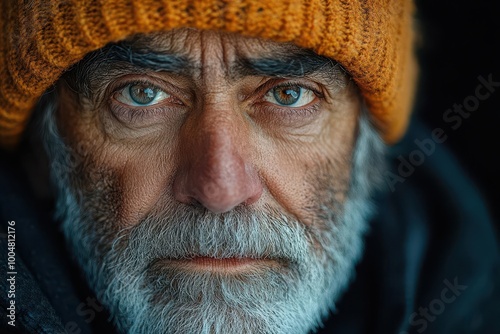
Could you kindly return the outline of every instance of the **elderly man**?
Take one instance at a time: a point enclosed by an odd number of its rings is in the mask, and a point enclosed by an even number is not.
[[[413,55],[412,3],[408,1],[208,1],[52,1],[41,3],[11,1],[2,3],[2,44],[0,55],[0,137],[5,147],[15,147],[32,109],[38,122],[30,129],[40,129],[50,162],[50,171],[57,193],[55,214],[72,254],[96,299],[74,286],[79,279],[44,283],[48,280],[27,265],[32,277],[21,277],[21,259],[9,262],[13,278],[6,287],[17,289],[19,297],[6,297],[7,323],[2,329],[31,333],[71,333],[112,331],[105,322],[99,326],[95,318],[109,313],[114,330],[123,333],[307,333],[321,329],[339,302],[348,285],[363,251],[363,240],[373,208],[372,191],[386,179],[388,186],[396,187],[402,175],[384,174],[384,147],[397,141],[405,131],[412,100],[416,68]],[[427,329],[434,314],[413,314],[405,308],[401,321],[376,329],[384,332]],[[457,299],[468,286],[451,274],[443,283],[449,290],[436,298]],[[54,285],[80,295],[70,312],[61,311]],[[15,254],[15,242],[9,235],[22,228],[23,220],[12,216],[7,222],[8,249]],[[340,318],[335,332],[355,333],[355,326]],[[25,301],[26,289],[44,305],[43,309]],[[365,318],[357,331],[376,332]],[[365,303],[362,297],[345,297],[352,302]],[[422,253],[417,248],[409,253],[415,257]],[[384,318],[391,309],[379,311]]]

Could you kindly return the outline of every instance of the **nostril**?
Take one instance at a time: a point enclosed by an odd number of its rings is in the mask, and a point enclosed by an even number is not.
[[[263,192],[263,188],[261,184],[260,183],[256,183],[252,192],[250,193],[254,193],[243,203],[246,205],[251,205],[258,201],[261,197]]]
[[[190,205],[197,208],[204,208],[204,206],[201,202],[194,198],[190,197],[189,204]]]

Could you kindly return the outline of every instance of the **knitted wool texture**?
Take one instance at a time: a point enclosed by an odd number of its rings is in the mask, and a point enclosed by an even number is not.
[[[397,141],[405,131],[411,108],[414,92],[416,67],[414,63],[412,21],[413,5],[411,0],[278,0],[268,1],[246,0],[32,0],[0,0],[0,146],[13,147],[18,142],[32,110],[40,96],[57,81],[63,72],[90,52],[134,34],[168,30],[180,27],[190,27],[240,33],[245,36],[258,37],[284,42],[290,42],[336,60],[350,73],[361,91],[385,141],[391,143]]]

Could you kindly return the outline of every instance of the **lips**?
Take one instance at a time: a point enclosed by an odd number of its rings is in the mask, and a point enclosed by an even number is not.
[[[183,268],[197,270],[222,271],[238,271],[253,268],[259,265],[271,265],[277,261],[269,259],[257,258],[241,257],[216,258],[212,257],[197,256],[189,259],[170,259],[166,261],[175,266],[179,266]]]
[[[188,261],[194,264],[202,266],[237,266],[255,262],[260,260],[249,258],[238,258],[234,257],[230,258],[221,258],[223,259],[208,257],[196,257]]]

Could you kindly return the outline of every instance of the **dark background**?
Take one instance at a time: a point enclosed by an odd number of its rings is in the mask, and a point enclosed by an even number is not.
[[[481,0],[477,1],[449,0],[417,0],[418,20],[422,36],[418,53],[421,69],[421,73],[415,110],[432,130],[437,127],[449,129],[450,125],[443,122],[443,114],[456,103],[461,104],[468,95],[473,95],[479,83],[478,76],[488,77],[492,73],[493,81],[500,82],[500,4],[496,1]],[[491,97],[481,103],[478,109],[455,130],[446,131],[448,138],[444,145],[450,146],[469,176],[474,180],[484,195],[488,206],[496,223],[497,231],[500,231],[500,206],[498,192],[500,188],[499,165],[500,147],[500,87]]]

